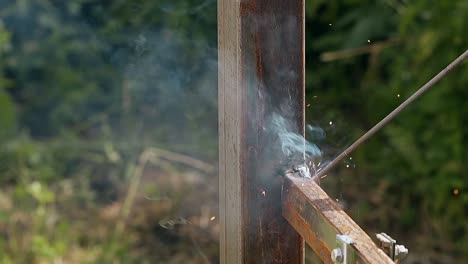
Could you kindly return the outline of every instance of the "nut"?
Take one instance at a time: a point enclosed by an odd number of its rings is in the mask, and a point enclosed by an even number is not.
[[[396,245],[395,248],[395,255],[399,260],[403,260],[408,254],[408,249],[403,245]]]

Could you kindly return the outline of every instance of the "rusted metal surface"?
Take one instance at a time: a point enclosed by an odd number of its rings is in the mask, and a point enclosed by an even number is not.
[[[218,5],[219,78],[219,126],[220,148],[220,213],[221,235],[221,263],[303,263],[304,253],[304,241],[282,216],[281,201],[281,193],[282,181],[277,172],[283,158],[272,151],[272,146],[278,144],[266,128],[269,116],[274,112],[283,116],[292,123],[292,130],[300,134],[304,132],[304,0],[219,0]]]
[[[343,234],[352,238],[354,242],[352,246],[356,253],[357,263],[393,263],[393,262],[349,216],[313,181],[309,179],[300,178],[292,174],[286,175],[282,193],[283,215],[288,221],[301,235],[322,260],[325,263],[333,263],[330,258],[331,252],[336,246],[336,234]]]
[[[247,149],[245,159],[246,170],[243,180],[245,187],[244,220],[245,226],[244,263],[302,263],[304,256],[304,241],[282,216],[281,203],[281,176],[277,175],[278,167],[284,157],[272,155],[271,147],[277,144],[266,129],[269,116],[272,112],[276,112],[293,122],[294,127],[292,129],[303,135],[304,131],[304,0],[285,1],[281,0],[252,0],[250,1],[241,1],[241,46],[243,63],[246,67],[242,71],[247,87],[246,92],[246,119],[247,123],[245,136]]]

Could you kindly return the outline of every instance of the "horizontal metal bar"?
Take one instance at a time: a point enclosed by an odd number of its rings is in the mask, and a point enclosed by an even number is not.
[[[282,193],[282,204],[283,215],[294,228],[304,239],[307,243],[325,263],[333,263],[331,259],[331,252],[336,246],[336,235],[340,234],[349,236],[353,241],[352,248],[355,252],[357,263],[394,263],[350,217],[312,180],[299,177],[292,173],[286,175]]]

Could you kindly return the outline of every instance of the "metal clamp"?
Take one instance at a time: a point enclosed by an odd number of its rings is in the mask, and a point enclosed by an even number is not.
[[[352,249],[352,244],[354,243],[353,239],[346,235],[336,235],[336,237],[337,247],[331,251],[331,260],[336,264],[345,264],[354,263],[356,258],[355,257],[355,252],[353,248]]]
[[[378,246],[394,261],[396,261],[401,262],[408,254],[408,249],[403,245],[398,245],[396,244],[396,240],[391,237],[385,233],[380,233],[375,235],[378,241]]]

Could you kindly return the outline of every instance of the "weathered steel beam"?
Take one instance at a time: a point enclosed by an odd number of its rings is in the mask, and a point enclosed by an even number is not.
[[[353,240],[352,248],[355,254],[355,258],[358,263],[394,263],[350,217],[312,180],[301,178],[292,173],[285,176],[282,194],[283,215],[287,220],[304,239],[307,243],[325,263],[333,263],[331,256],[331,252],[337,246],[336,237],[339,234],[346,235]]]
[[[219,100],[219,128],[220,246],[221,263],[303,263],[304,253],[304,241],[282,216],[281,199],[282,179],[277,173],[283,158],[272,151],[272,147],[278,144],[266,127],[271,113],[279,113],[291,122],[291,131],[304,135],[304,47],[304,0],[219,0],[218,4]]]

